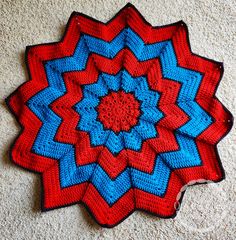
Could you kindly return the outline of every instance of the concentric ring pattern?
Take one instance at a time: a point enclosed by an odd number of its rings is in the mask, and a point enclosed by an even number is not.
[[[141,15],[133,5],[128,4],[106,24],[76,12],[71,15],[65,35],[60,42],[27,47],[26,56],[30,79],[16,90],[6,101],[22,127],[22,131],[12,147],[11,156],[15,163],[27,169],[41,173],[43,185],[43,209],[47,210],[79,202],[83,203],[101,226],[111,227],[116,225],[137,209],[144,210],[162,217],[173,217],[176,213],[177,196],[183,186],[190,182],[202,179],[218,182],[225,177],[217,152],[216,145],[229,131],[232,125],[233,119],[230,113],[215,96],[215,91],[223,73],[223,64],[204,58],[192,53],[189,44],[187,27],[182,21],[162,27],[152,27]]]

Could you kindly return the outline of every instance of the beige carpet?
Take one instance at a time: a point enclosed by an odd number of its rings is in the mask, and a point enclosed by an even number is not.
[[[232,240],[236,238],[236,132],[234,126],[231,132],[218,146],[223,165],[226,172],[226,180],[217,184],[202,185],[189,188],[186,192],[181,209],[175,219],[162,219],[140,212],[135,213],[118,226],[112,229],[106,229],[97,225],[82,206],[77,205],[44,213],[40,213],[40,181],[37,175],[21,169],[12,164],[8,157],[8,148],[19,131],[19,127],[7,109],[3,100],[7,96],[28,78],[24,62],[24,53],[26,45],[49,42],[59,40],[65,28],[66,23],[72,11],[79,11],[104,21],[109,20],[127,1],[93,0],[71,0],[65,1],[47,0],[43,1],[39,0],[0,0],[0,90],[1,102],[0,117],[1,121],[0,128],[0,149],[1,153],[0,170],[0,239],[31,239],[160,239],[192,239],[209,239]],[[192,50],[198,54],[224,62],[225,73],[217,92],[219,98],[235,116],[236,114],[236,59],[235,55],[236,31],[236,6],[232,0],[218,0],[214,1],[208,0],[152,0],[148,1],[132,1],[151,24],[158,25],[171,23],[182,19],[186,22],[189,28]]]

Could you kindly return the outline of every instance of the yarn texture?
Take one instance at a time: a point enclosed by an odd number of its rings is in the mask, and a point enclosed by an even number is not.
[[[181,21],[170,25],[155,27],[150,25],[130,2],[123,8],[106,24],[81,13],[73,12],[69,20],[65,34],[60,42],[26,47],[26,62],[31,79],[22,85],[5,101],[23,128],[11,149],[11,158],[19,166],[41,174],[43,187],[42,210],[48,210],[82,202],[98,223],[105,227],[113,227],[122,221],[135,210],[143,210],[164,218],[174,217],[183,195],[183,187],[189,183],[209,181],[218,182],[225,178],[224,171],[215,145],[232,129],[233,116],[214,95],[223,74],[223,64],[219,62],[199,56],[191,52],[186,24]]]

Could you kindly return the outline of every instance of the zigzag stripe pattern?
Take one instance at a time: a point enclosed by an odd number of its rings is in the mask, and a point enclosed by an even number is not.
[[[64,37],[60,42],[27,47],[26,58],[30,79],[17,89],[6,101],[22,127],[22,131],[12,147],[11,156],[15,163],[27,169],[41,173],[44,193],[42,205],[44,211],[80,202],[84,204],[100,225],[107,227],[114,227],[137,209],[146,211],[162,217],[173,217],[177,214],[175,207],[178,194],[186,183],[202,179],[216,182],[224,179],[224,172],[217,151],[216,145],[231,129],[233,121],[232,115],[219,101],[215,96],[215,91],[223,73],[223,64],[192,53],[189,44],[187,27],[182,21],[162,27],[154,27],[149,24],[132,4],[127,4],[106,24],[80,13],[72,13]]]

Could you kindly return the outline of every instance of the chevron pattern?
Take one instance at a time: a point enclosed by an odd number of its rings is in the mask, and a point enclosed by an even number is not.
[[[43,185],[43,210],[48,210],[80,202],[84,204],[101,226],[112,227],[122,221],[136,209],[143,210],[165,218],[176,216],[177,197],[183,186],[191,182],[201,179],[217,182],[224,178],[224,172],[217,151],[216,144],[230,131],[234,118],[215,96],[215,91],[223,73],[223,64],[191,53],[187,27],[182,21],[162,27],[152,27],[132,4],[127,4],[106,24],[80,13],[72,13],[64,37],[60,42],[31,46],[26,48],[26,61],[30,75],[30,80],[21,85],[7,100],[7,104],[23,128],[11,150],[11,157],[14,162],[24,168],[41,173]]]

